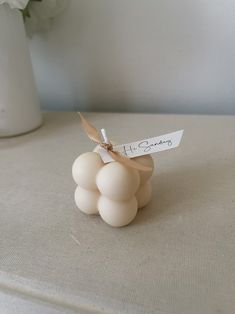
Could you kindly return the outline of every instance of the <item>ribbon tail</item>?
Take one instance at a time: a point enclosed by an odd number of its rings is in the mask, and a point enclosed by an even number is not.
[[[83,128],[85,132],[91,140],[97,143],[98,144],[100,144],[102,141],[100,137],[100,135],[97,129],[87,120],[85,118],[79,111],[78,113],[80,117]]]
[[[137,162],[132,159],[130,159],[122,155],[117,152],[113,151],[108,151],[108,152],[112,158],[116,161],[120,162],[126,166],[133,168],[137,170],[144,171],[151,171],[152,169],[151,167],[145,166]]]

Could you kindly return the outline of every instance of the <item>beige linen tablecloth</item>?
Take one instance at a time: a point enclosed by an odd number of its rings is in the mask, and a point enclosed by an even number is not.
[[[73,195],[76,186],[71,177],[71,166],[74,159],[81,153],[92,150],[94,146],[82,131],[78,116],[74,113],[45,113],[43,127],[32,133],[14,138],[0,140],[0,289],[5,296],[23,299],[30,304],[28,312],[33,313],[32,301],[36,306],[47,306],[49,313],[141,313],[196,314],[235,313],[235,117],[217,116],[210,116],[90,113],[87,117],[99,128],[105,127],[110,137],[117,142],[122,143],[146,138],[181,129],[185,130],[181,146],[175,150],[166,151],[153,155],[157,169],[153,178],[153,198],[149,206],[139,212],[133,223],[127,227],[116,229],[109,227],[98,216],[90,217],[75,210]],[[1,306],[8,313],[14,313],[7,309],[7,297],[2,298]],[[19,303],[17,307],[19,313],[27,313]]]

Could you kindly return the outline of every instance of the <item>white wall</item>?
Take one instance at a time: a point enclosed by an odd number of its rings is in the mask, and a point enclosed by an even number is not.
[[[33,38],[30,43],[37,83],[43,107],[49,109],[69,109],[92,110],[168,112],[203,113],[218,113],[235,114],[235,0],[71,0],[70,6],[64,15],[58,18],[50,32]]]

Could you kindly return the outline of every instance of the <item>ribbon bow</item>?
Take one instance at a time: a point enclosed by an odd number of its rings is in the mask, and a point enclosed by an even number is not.
[[[150,171],[153,169],[152,168],[141,164],[129,158],[122,155],[118,152],[113,150],[113,146],[111,143],[107,143],[103,142],[97,129],[86,119],[83,116],[80,112],[78,112],[79,116],[80,116],[83,128],[88,137],[93,141],[98,144],[108,152],[109,154],[114,160],[123,164],[126,166],[142,171]]]

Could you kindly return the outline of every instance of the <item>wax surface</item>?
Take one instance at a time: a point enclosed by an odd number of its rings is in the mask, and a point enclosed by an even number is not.
[[[148,181],[142,185],[140,185],[138,190],[137,191],[135,196],[136,196],[138,207],[138,209],[145,207],[149,202],[151,198],[152,194],[152,189],[150,181]]]
[[[74,194],[75,200],[75,202],[78,208],[83,212],[87,214],[98,214],[98,210],[97,205],[100,195],[99,191],[93,191],[84,189],[78,186],[75,191],[75,196]]]
[[[98,203],[98,209],[101,216],[104,221],[110,225],[115,227],[119,227],[124,226],[128,224],[135,218],[137,211],[137,202],[135,197],[134,196],[128,200],[126,201],[114,201],[104,196],[101,196]]]
[[[96,180],[96,176],[99,171],[103,168],[104,164],[101,158],[98,153],[90,152],[88,152],[81,155],[77,158],[73,164],[72,171],[73,178],[76,183],[80,186],[85,189],[92,190],[97,190]]]
[[[150,181],[153,171],[141,171],[128,167],[116,161],[104,164],[99,154],[95,151],[81,154],[75,161],[72,168],[72,173],[74,180],[78,185],[74,196],[77,207],[85,214],[95,214],[99,213],[101,217],[105,222],[114,227],[120,227],[129,224],[135,217],[138,209],[147,205],[151,198],[152,191]],[[139,163],[149,166],[154,167],[153,160],[150,155],[147,155],[134,158]]]
[[[138,171],[132,168],[127,167],[122,164],[118,162],[112,162],[105,165],[99,172],[97,176],[96,181],[98,188],[102,194],[111,199],[115,201],[124,201],[130,199],[136,192],[139,186],[140,182],[140,176]]]

